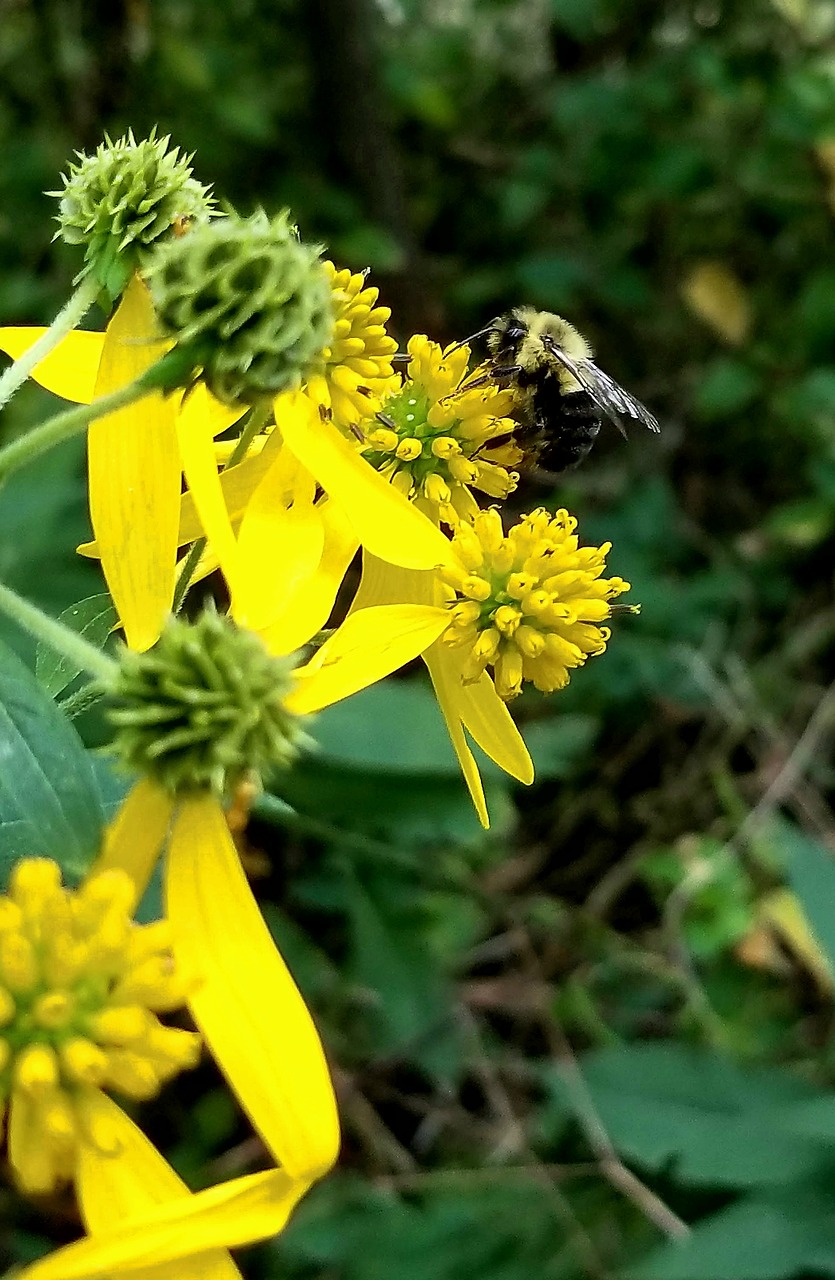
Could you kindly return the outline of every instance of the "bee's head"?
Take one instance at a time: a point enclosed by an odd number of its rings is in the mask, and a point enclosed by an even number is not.
[[[529,334],[529,323],[526,313],[531,309],[525,308],[518,308],[506,314],[496,317],[491,323],[486,335],[486,343],[491,355],[512,362],[521,345]]]
[[[585,338],[564,318],[554,313],[546,312],[534,313],[529,327],[533,337],[540,341],[545,339],[559,347],[574,359],[586,359],[591,357],[591,349]]]

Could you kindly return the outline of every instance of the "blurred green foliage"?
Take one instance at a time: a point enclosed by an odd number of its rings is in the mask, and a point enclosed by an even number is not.
[[[609,649],[548,703],[527,695],[518,705],[538,768],[529,793],[486,771],[493,830],[479,831],[430,695],[417,672],[350,700],[315,722],[319,748],[257,804],[246,853],[270,925],[316,1014],[337,1074],[345,1132],[342,1170],[308,1196],[285,1235],[242,1260],[251,1280],[445,1280],[471,1273],[487,1279],[774,1280],[835,1276],[835,1058],[831,1040],[835,929],[832,792],[835,488],[835,5],[829,0],[244,0],[0,1],[0,313],[4,323],[45,323],[81,264],[50,241],[51,191],[74,148],[92,149],[104,133],[158,126],[195,154],[196,174],[241,209],[292,207],[307,236],[322,238],[340,264],[372,267],[401,339],[414,329],[459,338],[518,301],[565,312],[592,339],[602,365],[658,413],[663,435],[605,433],[586,465],[553,489],[529,477],[517,505],[568,505],[586,541],[612,540],[611,569],[631,579],[643,615],[619,620]],[[72,554],[85,532],[80,452],[72,448],[14,479],[0,501],[0,576],[56,614],[102,589],[95,569]],[[195,1187],[258,1165],[261,1154],[208,1066],[145,1112],[152,1133]],[[2,1203],[1,1263],[22,1262],[74,1232],[72,1208],[62,1201],[48,1222],[7,1193]],[[88,838],[102,807],[89,773],[83,795],[61,796],[62,768],[82,747],[58,743],[44,709],[31,785],[55,786],[55,823],[81,803]],[[761,905],[783,885],[816,933],[816,963],[794,923],[777,932]],[[14,430],[31,422],[45,399],[27,389],[7,415]],[[9,825],[3,859],[31,835]],[[97,736],[89,717],[78,722],[88,744]]]

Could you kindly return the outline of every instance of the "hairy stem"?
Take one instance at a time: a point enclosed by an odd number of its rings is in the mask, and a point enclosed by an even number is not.
[[[91,274],[83,280],[42,336],[17,359],[0,377],[0,409],[4,406],[27,379],[33,370],[59,343],[69,333],[76,328],[94,301],[100,287]]]

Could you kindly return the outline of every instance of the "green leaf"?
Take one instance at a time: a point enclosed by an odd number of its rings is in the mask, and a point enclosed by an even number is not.
[[[99,849],[104,821],[99,792],[89,758],[75,730],[46,695],[31,672],[7,646],[0,641],[0,753],[4,765],[0,773],[0,868],[4,885],[12,863],[24,856],[49,856],[59,862],[68,881],[74,884],[87,868]]]
[[[108,594],[99,594],[78,602],[62,612],[59,620],[79,634],[95,647],[102,648],[112,630],[118,623],[118,615]],[[55,698],[80,674],[81,670],[73,660],[39,643],[36,658],[36,674],[39,681],[48,694]]]
[[[835,1252],[832,1245],[832,1225],[835,1201],[824,1195],[801,1196],[796,1193],[786,1195],[784,1204],[776,1199],[745,1199],[697,1224],[687,1239],[656,1250],[642,1263],[628,1271],[628,1280],[775,1280],[807,1273],[835,1275]]]
[[[425,941],[426,922],[423,918],[419,896],[407,903],[392,901],[391,894],[380,893],[380,886],[386,884],[385,877],[375,877],[372,885],[361,885],[353,875],[349,882],[349,916],[352,934],[352,978],[373,996],[373,1019],[378,1035],[377,1051],[396,1051],[409,1043],[413,1055],[417,1042],[446,1016],[449,1004],[438,962]]]
[[[816,1169],[835,1153],[827,1140],[793,1133],[781,1125],[782,1112],[790,1104],[821,1096],[820,1091],[786,1071],[764,1068],[745,1070],[719,1055],[669,1042],[615,1047],[590,1054],[582,1062],[583,1073],[600,1118],[617,1150],[647,1168],[660,1171],[672,1165],[675,1178],[693,1186],[737,1188],[781,1184]],[[575,1099],[559,1075],[554,1076],[555,1091],[572,1106]]]

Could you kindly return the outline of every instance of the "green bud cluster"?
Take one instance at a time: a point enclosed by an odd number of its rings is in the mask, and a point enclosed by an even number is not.
[[[245,776],[287,766],[306,739],[298,720],[282,703],[291,685],[293,659],[272,657],[256,634],[237,628],[231,620],[208,608],[194,623],[172,618],[153,650],[140,654],[125,649],[121,657],[118,674],[110,690],[117,700],[109,715],[117,730],[112,747],[127,769],[155,779],[172,794],[210,789],[219,796],[230,793]]]
[[[226,403],[255,403],[296,387],[321,365],[323,351],[332,339],[334,323],[331,285],[320,258],[321,247],[302,244],[286,212],[271,219],[262,211],[246,219],[233,216],[199,226],[182,239],[161,245],[148,267],[147,278],[162,328],[176,340],[178,349],[191,354],[194,368],[202,368],[204,381],[215,396]]]
[[[144,266],[148,249],[194,223],[206,222],[214,213],[211,191],[191,176],[190,156],[181,155],[178,148],[168,149],[170,137],[157,138],[154,130],[148,138],[137,142],[131,132],[113,143],[108,137],[91,157],[77,151],[78,160],[63,177],[64,190],[48,193],[60,198],[57,239],[85,246],[85,264],[78,279],[92,273],[112,303],[120,296],[133,272]]]

